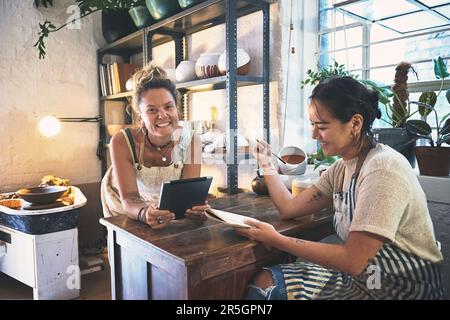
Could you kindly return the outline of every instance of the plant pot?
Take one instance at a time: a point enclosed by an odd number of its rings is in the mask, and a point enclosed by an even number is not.
[[[178,0],[178,2],[181,8],[185,9],[189,7],[205,1],[206,0]]]
[[[177,0],[146,0],[146,5],[148,9],[148,10],[153,18],[158,21],[169,17],[181,11],[181,9]]]
[[[150,25],[154,22],[154,20],[150,14],[146,6],[140,6],[132,8],[128,11],[135,25],[138,29],[144,28]]]
[[[415,166],[415,157],[414,152],[415,144],[415,140],[411,141],[413,137],[405,128],[379,128],[371,130],[373,133],[376,140],[379,142],[387,145],[404,155],[414,169]]]
[[[430,176],[448,176],[450,172],[450,147],[415,147],[415,153],[419,168],[420,174]]]
[[[137,31],[137,29],[130,15],[127,10],[102,10],[102,32],[103,36],[108,43],[111,43],[127,35]]]

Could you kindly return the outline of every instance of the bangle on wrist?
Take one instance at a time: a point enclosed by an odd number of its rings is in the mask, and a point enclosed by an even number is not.
[[[261,176],[268,175],[273,175],[278,173],[277,169],[276,168],[272,166],[273,167],[262,168],[258,169],[259,173]]]
[[[142,207],[139,211],[139,212],[137,216],[137,220],[141,222],[145,222],[145,213],[148,208],[148,206],[146,206]]]

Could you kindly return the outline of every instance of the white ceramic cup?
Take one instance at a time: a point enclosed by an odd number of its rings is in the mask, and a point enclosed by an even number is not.
[[[282,158],[286,161],[286,165],[278,159],[277,160],[279,168],[282,174],[289,175],[301,175],[305,173],[307,165],[307,154],[301,149],[297,147],[293,146],[288,146],[281,149],[278,154],[278,157]],[[286,156],[301,156],[304,158],[302,162],[296,163],[288,162]],[[296,159],[291,159],[294,160]]]

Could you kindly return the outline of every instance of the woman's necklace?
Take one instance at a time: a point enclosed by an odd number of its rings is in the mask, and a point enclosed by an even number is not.
[[[160,159],[164,162],[168,161],[167,160],[166,153],[169,148],[172,144],[173,141],[171,140],[165,144],[161,146],[156,145],[151,142],[147,133],[146,136],[147,140],[152,147],[163,157]]]

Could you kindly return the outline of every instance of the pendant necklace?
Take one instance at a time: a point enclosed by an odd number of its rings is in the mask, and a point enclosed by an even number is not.
[[[172,140],[171,140],[165,144],[160,146],[153,144],[150,140],[148,134],[146,134],[147,140],[152,147],[157,151],[159,152],[162,157],[161,159],[164,163],[165,162],[167,161],[167,157],[165,155],[166,152],[171,145],[172,144]]]

